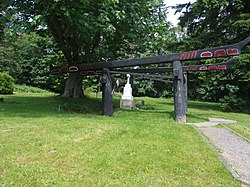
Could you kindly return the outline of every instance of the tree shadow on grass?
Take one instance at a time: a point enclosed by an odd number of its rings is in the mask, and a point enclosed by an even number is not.
[[[154,115],[152,114],[160,115],[158,114],[166,115],[166,117],[173,119],[174,117],[174,111],[161,110],[153,109],[150,110],[146,109],[147,110],[143,109],[137,109],[133,110],[122,110],[120,111],[125,111],[132,114],[133,113],[144,114],[148,115],[146,114]]]
[[[92,98],[86,97],[78,99],[66,98],[59,96],[48,95],[44,96],[28,96],[30,95],[24,96],[18,96],[12,95],[14,96],[9,96],[5,97],[5,102],[0,104],[0,110],[4,115],[9,117],[14,116],[19,117],[17,116],[26,117],[42,117],[61,114],[73,113],[78,114],[76,113],[89,114],[102,114],[102,103],[100,98]]]
[[[221,111],[220,105],[218,103],[214,103],[202,102],[189,101],[188,106],[190,108],[202,110],[214,110]]]
[[[25,118],[34,117],[48,117],[46,116],[60,117],[60,115],[75,115],[84,115],[85,118],[97,116],[95,115],[102,116],[102,100],[99,96],[98,98],[86,96],[83,98],[78,99],[68,98],[64,98],[60,96],[54,95],[33,95],[20,95],[4,96],[4,103],[0,103],[0,111],[3,116],[10,117],[27,117]],[[152,104],[148,104],[145,108],[138,111],[128,111],[134,113],[136,112],[144,114],[151,114],[149,115],[158,114],[156,115],[162,114],[167,116],[165,118],[174,119],[174,115],[173,102],[169,101],[164,102],[155,100]],[[220,107],[216,104],[212,103],[197,103],[191,101],[189,104],[189,109],[193,108],[201,110],[213,110],[218,111]],[[204,114],[196,115],[187,114],[187,118],[193,121],[206,121],[207,119]],[[120,98],[115,97],[113,100],[114,112],[122,111],[119,108]],[[166,107],[170,105],[173,107]]]
[[[49,95],[33,94],[31,95],[9,95],[4,97],[4,102],[0,104],[0,111],[3,116],[10,117],[42,117],[51,116],[58,117],[58,115],[84,115],[87,117],[96,116],[94,115],[102,116],[103,112],[102,103],[102,98],[98,97],[89,96],[85,96],[82,98],[77,99],[71,98],[67,98],[56,95]],[[113,98],[113,108],[115,112],[119,110],[120,100],[119,98]]]
[[[213,110],[222,111],[219,104],[217,103],[200,102],[196,101],[188,101],[188,108],[191,109],[206,110]],[[174,108],[174,103],[170,102],[165,102],[167,103],[162,102],[158,104],[164,104],[169,106],[173,106]]]
[[[207,122],[208,121],[208,117],[205,115],[199,115],[187,114],[187,122]]]

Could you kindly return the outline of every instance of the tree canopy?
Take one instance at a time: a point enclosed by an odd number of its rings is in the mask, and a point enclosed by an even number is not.
[[[93,0],[76,0],[72,1],[60,0],[24,0],[14,1],[9,1],[7,8],[3,11],[12,23],[7,26],[16,32],[27,29],[35,31],[38,33],[44,33],[48,31],[55,39],[59,47],[62,51],[69,65],[83,63],[87,63],[139,56],[141,53],[157,51],[159,54],[166,47],[166,43],[173,40],[173,34],[169,29],[169,24],[166,20],[166,11],[162,0]],[[68,85],[66,82],[65,96],[79,97],[82,93],[78,91],[81,90],[81,86],[82,78],[78,75],[70,75]],[[75,86],[80,86],[77,90],[78,94],[69,92],[75,89],[71,87],[73,82],[78,82]],[[159,45],[161,42],[162,46]]]
[[[241,41],[242,40],[249,36],[250,26],[250,2],[247,0],[198,0],[192,4],[186,4],[177,6],[177,11],[181,11],[183,13],[180,19],[180,26],[185,29],[186,36],[179,44],[178,48],[181,50],[189,50],[215,46],[225,45]],[[236,63],[232,64],[229,71],[221,72],[211,72],[190,74],[190,81],[189,94],[192,99],[211,101],[220,101],[225,104],[225,109],[234,110],[242,110],[248,106],[250,102],[250,95],[249,97],[250,88],[249,47],[243,49],[249,54],[244,54],[239,57]],[[206,63],[217,63],[226,59],[214,59],[206,61]]]
[[[63,52],[69,64],[82,63],[86,62],[90,63],[109,59],[116,59],[120,57],[124,58],[128,54],[130,55],[137,52],[144,51],[144,44],[148,37],[164,31],[157,30],[156,27],[163,23],[165,28],[169,28],[166,18],[165,12],[162,0],[134,0],[130,1],[122,0],[96,0],[92,1],[88,0],[83,1],[79,0],[72,1],[58,0],[53,1],[49,0],[21,0],[19,1],[13,1],[9,8],[12,12],[16,12],[17,17],[15,21],[22,25],[22,29],[28,27],[37,30],[49,29],[49,30],[56,40],[59,46]],[[165,35],[170,33],[165,32]]]
[[[186,28],[186,33],[189,39],[193,40],[193,47],[204,47],[215,46],[223,44],[224,45],[242,40],[249,36],[250,21],[250,2],[247,0],[198,0],[192,4],[186,4],[177,6],[177,10],[182,11],[183,15],[179,18],[180,20],[179,26]]]

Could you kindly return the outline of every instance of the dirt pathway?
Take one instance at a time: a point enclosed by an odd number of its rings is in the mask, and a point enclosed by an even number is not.
[[[215,154],[219,155],[224,163],[234,176],[244,184],[250,185],[250,142],[242,137],[239,136],[229,129],[223,126],[218,126],[218,124],[235,123],[235,121],[221,119],[215,118],[209,118],[210,122],[201,123],[197,123],[193,124],[196,128],[198,130],[202,133],[209,142],[213,144],[214,148],[217,150]]]

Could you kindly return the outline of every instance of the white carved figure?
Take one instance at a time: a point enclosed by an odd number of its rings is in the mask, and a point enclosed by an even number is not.
[[[132,88],[130,82],[129,84],[130,80],[130,76],[131,75],[127,74],[127,82],[123,90],[123,92],[122,99],[126,99],[131,100],[133,99],[132,92]]]
[[[127,74],[127,84],[129,84],[130,80],[130,76],[131,75]]]
[[[132,94],[132,88],[130,82],[129,84],[130,80],[130,76],[131,75],[127,74],[127,82],[123,90],[123,93],[122,98],[120,104],[120,108],[132,108],[134,105],[134,100]]]

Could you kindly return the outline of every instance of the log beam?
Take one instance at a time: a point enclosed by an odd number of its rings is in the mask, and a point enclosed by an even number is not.
[[[183,80],[184,82],[182,65],[180,61],[174,61],[173,64],[173,73],[175,77],[174,80],[174,105],[175,115],[175,119],[177,123],[186,123],[186,109],[184,89],[184,85]]]
[[[113,115],[113,111],[112,94],[112,80],[110,72],[108,68],[104,68],[103,71],[102,78],[101,76],[102,90],[102,99],[103,111],[103,115],[107,116],[111,116]]]

